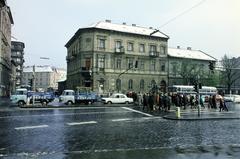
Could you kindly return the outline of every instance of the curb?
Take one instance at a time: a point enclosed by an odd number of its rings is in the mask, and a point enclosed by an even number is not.
[[[204,120],[229,120],[240,119],[240,115],[239,117],[234,116],[232,117],[223,117],[225,116],[221,117],[205,117],[200,115],[200,117],[196,116],[192,117],[189,117],[185,118],[187,117],[182,117],[178,118],[172,115],[167,115],[163,116],[164,119],[173,120],[185,121],[189,121]]]

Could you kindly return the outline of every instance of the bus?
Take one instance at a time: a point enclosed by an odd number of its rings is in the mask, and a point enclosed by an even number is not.
[[[168,87],[169,91],[169,92],[177,94],[196,94],[195,89],[194,91],[194,86],[180,85],[175,85]],[[201,95],[212,95],[217,94],[217,89],[216,87],[202,86],[202,89],[199,89],[200,96]]]

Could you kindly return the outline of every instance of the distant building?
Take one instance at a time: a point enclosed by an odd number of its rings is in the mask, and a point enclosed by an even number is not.
[[[169,71],[168,77],[169,79],[169,86],[174,85],[193,85],[195,81],[196,82],[197,78],[200,80],[198,81],[203,83],[203,85],[208,85],[209,74],[213,73],[209,70],[209,63],[210,61],[216,63],[216,61],[218,60],[202,51],[198,50],[193,50],[189,47],[186,49],[180,48],[179,46],[176,48],[168,48]],[[199,77],[196,76],[199,75]]]
[[[58,87],[58,81],[62,79],[66,78],[66,70],[61,68],[57,68],[49,66],[35,66],[35,82],[36,90],[43,91],[47,91],[48,89],[52,89],[56,90]],[[25,85],[29,85],[30,80],[33,79],[33,66],[28,66],[23,68],[23,84]]]
[[[11,57],[14,62],[16,65],[15,71],[16,73],[14,81],[15,81],[15,86],[17,87],[21,85],[22,83],[23,73],[24,57],[24,50],[25,46],[23,42],[16,41],[12,41],[11,44]]]
[[[106,20],[94,24],[85,28],[80,28],[68,42],[65,46],[67,49],[67,54],[66,58],[67,64],[67,89],[76,89],[76,87],[90,87],[93,91],[101,93],[114,92],[118,91],[125,93],[129,91],[143,92],[148,91],[157,86],[161,86],[161,90],[165,92],[168,81],[167,74],[167,60],[168,36],[161,32],[152,28],[140,27],[135,24],[129,25],[125,23],[121,24],[113,24],[110,20]]]
[[[3,96],[9,96],[10,94],[11,86],[11,82],[10,84],[12,70],[11,67],[11,25],[13,24],[13,20],[10,8],[6,4],[6,0],[0,0],[0,21],[1,19],[0,28],[0,97]]]

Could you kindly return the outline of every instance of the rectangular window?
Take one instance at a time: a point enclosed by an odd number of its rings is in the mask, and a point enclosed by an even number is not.
[[[166,70],[166,65],[165,67],[166,63],[165,61],[160,61],[160,70],[163,72],[167,71]]]
[[[156,45],[150,45],[150,52],[154,52],[154,54],[157,50],[157,49]]]
[[[121,69],[121,59],[117,59],[117,66],[116,64],[117,69]]]
[[[177,69],[178,71],[177,67],[177,63],[175,62],[173,62],[171,63],[172,67],[171,73],[175,76],[177,75]]]
[[[132,42],[128,42],[127,49],[129,51],[134,51],[134,44]]]
[[[101,38],[99,38],[98,41],[98,48],[101,49],[105,49],[105,39]]]
[[[105,59],[104,56],[99,56],[98,59],[98,67],[100,68],[104,68],[105,67],[104,63]]]
[[[139,44],[139,52],[142,52],[140,53],[145,52],[145,45],[143,44]]]
[[[122,43],[119,39],[118,41],[115,41],[115,48],[120,49],[122,45]]]
[[[133,59],[130,59],[129,57],[128,62],[128,69],[134,68],[133,67]]]
[[[166,47],[164,46],[160,46],[160,53],[162,54],[166,54]]]
[[[156,61],[154,60],[152,60],[150,64],[150,71],[156,71]]]
[[[143,60],[141,60],[140,63],[140,70],[144,70],[145,68],[145,64]]]

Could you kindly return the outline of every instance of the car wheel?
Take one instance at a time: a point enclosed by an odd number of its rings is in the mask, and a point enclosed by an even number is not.
[[[73,104],[73,102],[72,101],[68,101],[67,104],[68,106],[69,104],[69,106]]]
[[[45,101],[42,101],[42,106],[47,106],[47,101],[43,100]]]
[[[128,100],[127,102],[126,100],[125,104],[129,104]]]
[[[108,101],[107,104],[112,104],[112,102],[110,101]]]
[[[23,101],[19,101],[18,104],[18,106],[22,107],[22,105],[23,107],[25,103]]]

